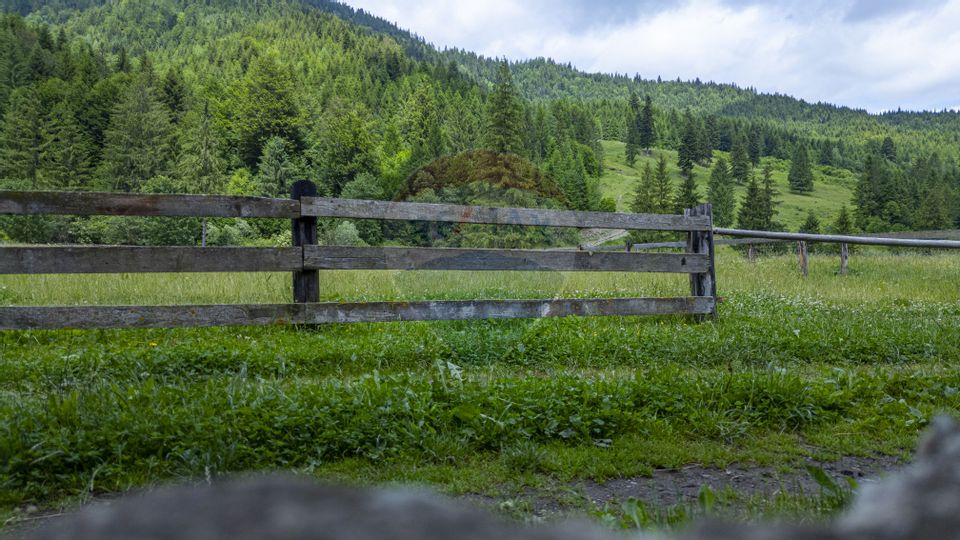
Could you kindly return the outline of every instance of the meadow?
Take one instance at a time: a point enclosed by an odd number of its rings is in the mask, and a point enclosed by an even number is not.
[[[933,414],[960,412],[960,260],[955,254],[901,254],[860,250],[852,256],[850,275],[838,276],[833,255],[813,255],[810,277],[801,278],[793,256],[769,256],[751,264],[733,251],[721,250],[718,261],[720,295],[725,298],[717,321],[699,324],[683,318],[614,318],[366,324],[301,327],[4,332],[0,336],[0,508],[5,522],[21,520],[35,507],[41,512],[153,483],[257,470],[292,470],[326,479],[363,484],[397,483],[422,485],[491,505],[525,520],[582,512],[616,526],[672,526],[707,512],[743,519],[776,516],[822,519],[844,505],[850,488],[804,466],[851,458],[905,460]],[[684,295],[687,276],[619,274],[416,272],[321,272],[322,301]],[[104,276],[0,276],[0,305],[145,303],[284,302],[290,298],[289,274],[108,275]],[[701,485],[692,500],[680,498],[664,505],[628,497],[591,498],[590,489],[615,479],[639,479],[691,467],[765,469],[776,478],[816,477],[816,491],[786,481],[772,494]]]
[[[822,166],[814,166],[814,191],[806,194],[790,193],[788,179],[790,162],[772,157],[763,157],[761,167],[767,164],[771,166],[774,185],[779,194],[777,198],[780,202],[776,219],[789,231],[796,231],[805,221],[811,210],[819,220],[823,228],[834,222],[842,206],[852,207],[853,195],[857,180],[856,175],[848,170]],[[600,179],[600,190],[604,197],[612,197],[617,203],[618,211],[630,211],[630,205],[643,168],[648,164],[655,169],[657,160],[664,155],[670,168],[674,189],[680,185],[682,179],[677,166],[677,151],[660,148],[652,149],[649,155],[641,153],[632,168],[625,163],[625,144],[619,141],[601,141],[604,154],[604,172]],[[708,191],[707,187],[711,172],[710,168],[695,165],[694,172],[700,198],[705,199]],[[738,206],[743,199],[746,190],[746,186],[735,186],[735,195]],[[715,150],[715,156],[722,156],[730,163],[729,153]]]

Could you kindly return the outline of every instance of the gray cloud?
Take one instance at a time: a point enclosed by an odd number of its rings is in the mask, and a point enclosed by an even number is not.
[[[487,55],[519,59],[546,56],[590,71],[638,73],[650,77],[714,80],[789,94],[811,101],[826,101],[875,111],[900,108],[933,109],[956,106],[960,99],[955,93],[960,86],[960,0],[778,0],[642,0],[631,2],[616,0],[415,0],[347,0],[351,4],[391,20],[441,46],[455,46]]]

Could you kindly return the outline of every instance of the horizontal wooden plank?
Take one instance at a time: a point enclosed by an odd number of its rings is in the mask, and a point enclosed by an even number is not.
[[[708,271],[710,258],[705,255],[661,253],[654,254],[636,253],[605,253],[561,251],[526,250],[377,247],[350,247],[306,246],[304,253],[304,266],[309,269],[339,269],[458,270],[571,271],[664,272],[675,273],[699,273]]]
[[[287,218],[299,217],[300,202],[288,199],[209,195],[180,195],[125,193],[72,192],[40,192],[0,191],[0,214],[43,214],[88,215],[199,217],[252,217]]]
[[[300,269],[302,264],[302,252],[300,248],[249,248],[217,247],[213,248],[181,247],[78,246],[74,247],[0,247],[0,274],[69,274],[92,273],[189,272],[252,272],[291,271]]]
[[[560,299],[542,300],[491,300],[341,303],[257,305],[119,306],[39,307],[0,307],[0,330],[127,328],[149,328],[341,323],[440,320],[468,320],[584,316],[621,316],[699,314],[711,313],[716,300],[708,297],[677,298]]]
[[[431,221],[465,223],[614,229],[643,230],[703,231],[710,230],[711,220],[704,216],[688,217],[677,215],[567,211],[540,209],[467,206],[440,204],[320,198],[306,198],[302,199],[302,212],[304,216],[415,221]]]

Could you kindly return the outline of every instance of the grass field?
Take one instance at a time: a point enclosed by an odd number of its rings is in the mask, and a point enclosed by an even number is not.
[[[670,526],[709,511],[744,519],[778,514],[817,520],[842,506],[845,490],[801,493],[786,486],[774,496],[734,490],[702,490],[700,499],[663,506],[628,498],[597,501],[587,496],[584,485],[690,467],[764,467],[778,474],[804,474],[804,458],[828,461],[850,456],[908,456],[926,422],[936,413],[960,411],[960,256],[855,253],[848,276],[836,276],[834,258],[814,255],[808,279],[798,276],[793,256],[771,257],[752,265],[731,251],[722,251],[718,262],[721,305],[719,322],[697,324],[678,318],[623,318],[335,325],[313,328],[240,328],[111,331],[6,332],[0,335],[0,507],[5,519],[18,520],[28,505],[48,509],[160,481],[211,476],[239,471],[281,469],[357,483],[418,483],[485,501],[524,519],[545,506],[559,513],[585,513],[617,526]],[[685,276],[656,275],[526,273],[391,272],[321,272],[323,300],[667,295],[686,294]],[[284,302],[290,297],[288,274],[218,275],[0,277],[0,304]]]
[[[851,171],[815,166],[815,187],[813,192],[805,195],[790,193],[787,179],[790,162],[768,157],[761,162],[771,164],[776,188],[780,194],[777,199],[781,201],[777,218],[788,230],[795,231],[806,219],[809,211],[813,210],[823,226],[833,223],[843,204],[851,207],[856,178]],[[681,179],[677,165],[677,152],[669,150],[654,149],[649,156],[642,154],[638,157],[634,167],[629,167],[626,163],[624,154],[625,144],[618,141],[603,141],[605,171],[600,180],[601,193],[616,200],[620,211],[629,211],[629,205],[644,166],[648,163],[654,168],[661,154],[666,155],[675,189],[680,185]],[[701,199],[706,198],[710,169],[696,166],[694,171]],[[743,197],[746,186],[737,186],[735,190],[738,206]],[[716,155],[724,155],[729,162],[729,155],[717,151]]]

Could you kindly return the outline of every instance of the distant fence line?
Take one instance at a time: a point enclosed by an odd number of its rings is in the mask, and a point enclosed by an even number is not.
[[[737,237],[731,240],[716,240],[714,245],[748,246],[748,259],[754,260],[756,256],[755,246],[766,244],[781,244],[789,242],[797,242],[797,250],[799,269],[804,276],[808,275],[809,243],[835,243],[840,245],[840,274],[847,274],[849,262],[849,245],[865,245],[895,247],[939,249],[960,249],[960,234],[960,230],[932,231],[910,231],[891,233],[879,233],[872,236],[858,235],[837,235],[748,230],[725,228],[714,228],[712,234]],[[646,250],[680,248],[685,245],[681,242],[661,242],[634,244],[628,242],[623,246],[605,246],[587,249],[599,251],[620,251],[637,252]]]
[[[0,274],[140,273],[145,272],[292,272],[294,304],[166,306],[0,306],[0,330],[76,328],[127,328],[450,320],[576,316],[673,315],[715,316],[717,301],[711,205],[686,210],[683,215],[631,214],[337,199],[317,197],[315,184],[304,180],[294,184],[291,199],[218,196],[0,191],[0,214],[28,215],[47,214],[141,216],[291,218],[293,248],[76,246],[0,246]],[[320,269],[478,270],[622,272],[659,272],[689,274],[691,296],[663,298],[565,299],[433,301],[410,302],[320,303]],[[685,253],[597,253],[572,251],[393,247],[317,246],[317,217],[665,231],[686,232]]]

